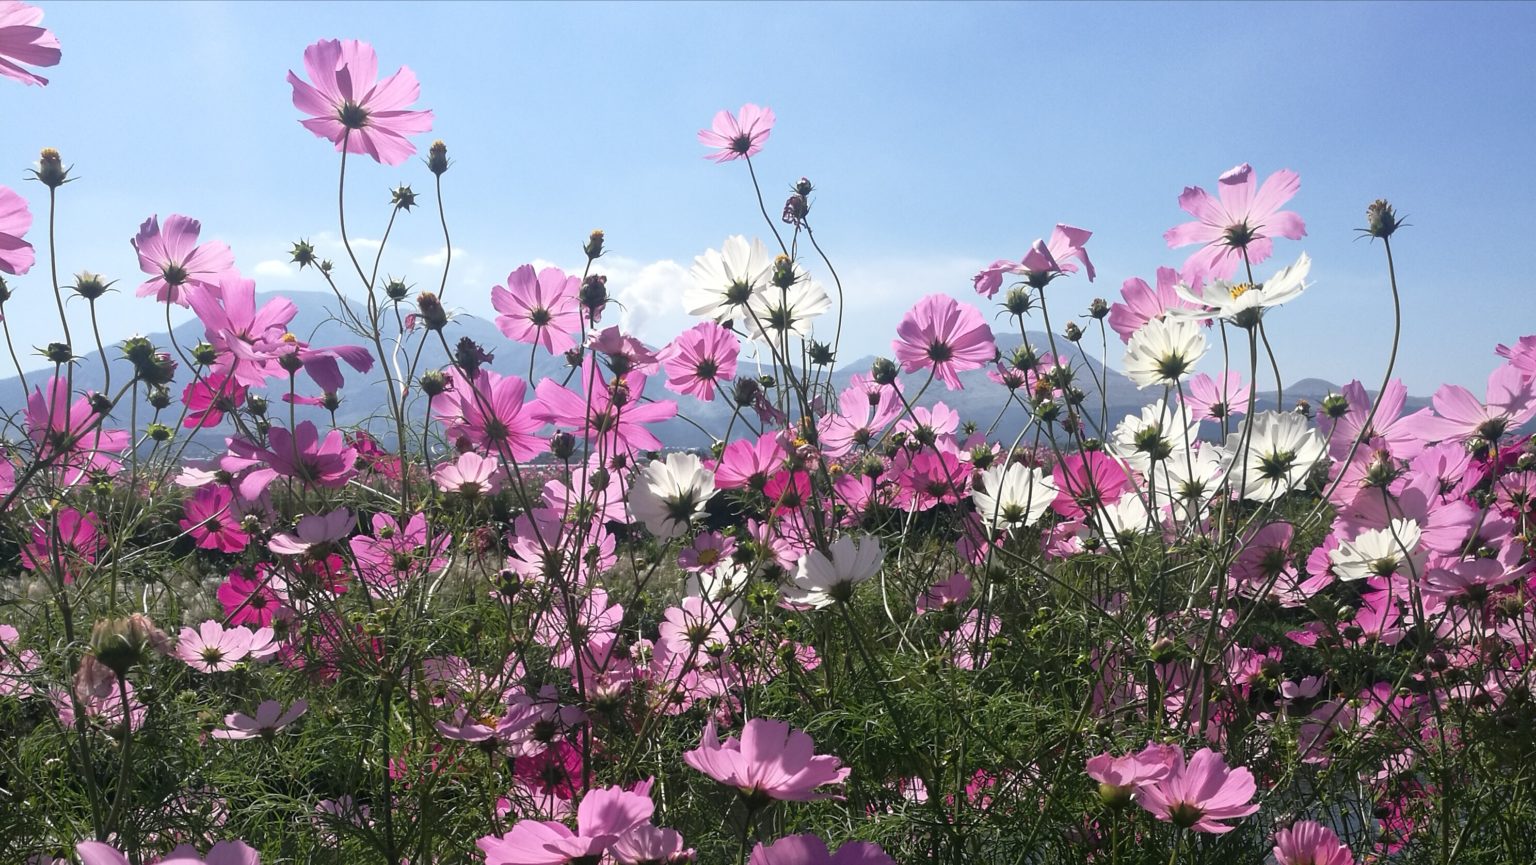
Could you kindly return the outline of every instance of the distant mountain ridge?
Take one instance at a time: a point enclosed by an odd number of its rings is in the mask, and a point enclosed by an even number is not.
[[[1096,418],[1101,401],[1095,379],[1103,383],[1110,427],[1157,397],[1156,388],[1139,389],[1119,371],[1105,367],[1097,353],[1103,350],[1097,338],[1084,339],[1078,351],[1058,336],[1057,347],[1081,369],[1075,383],[1086,393],[1084,405]],[[964,419],[986,428],[995,421],[999,434],[1021,428],[1027,419],[1024,409],[1012,403],[999,416],[1002,394],[983,369],[959,374],[964,389],[951,391],[935,380],[917,403],[928,407],[943,401]],[[383,438],[392,438],[391,424],[379,421],[387,417],[383,378],[377,364],[372,372],[363,375],[343,366],[347,379],[335,417],[340,427],[364,426]],[[341,304],[335,296],[317,292],[286,292],[281,295],[295,302],[299,310],[289,329],[315,346],[367,343],[349,331],[335,314]],[[450,347],[467,335],[494,355],[489,368],[508,375],[529,376],[529,346],[511,342],[489,321],[460,314],[443,333]],[[732,410],[721,397],[708,403],[665,390],[659,373],[646,388],[649,397],[676,399],[680,413],[716,435],[724,432]],[[669,447],[706,447],[710,437],[682,417],[652,426],[658,438]],[[1315,405],[1340,386],[1322,379],[1307,378],[1285,386],[1287,409],[1300,397]],[[539,351],[533,356],[531,384],[547,379],[565,381],[569,369],[564,358]],[[100,355],[93,350],[75,363],[74,382],[77,389],[103,389]],[[0,380],[0,415],[24,410],[27,395],[18,376]],[[832,380],[836,389],[845,389],[854,373],[868,372],[875,357],[865,356],[837,363]],[[228,423],[197,432],[189,452],[221,449],[230,429]],[[285,390],[275,379],[266,390],[269,417],[286,426],[289,406],[280,399]],[[176,343],[187,348],[203,339],[203,325],[195,320],[175,327]],[[105,348],[116,382],[127,381],[132,372],[115,344]],[[319,407],[295,406],[294,417],[327,426],[331,415]],[[448,362],[434,339],[423,348],[423,368],[442,367]],[[1006,358],[1023,340],[1012,334],[998,336],[998,346]],[[1029,332],[1030,344],[1040,353],[1048,352],[1049,338],[1042,332]],[[1259,409],[1275,408],[1273,390],[1257,394]],[[298,386],[299,395],[317,395],[317,390],[301,373]],[[35,390],[48,378],[45,371],[28,372],[28,382]],[[177,396],[190,378],[187,369],[179,369],[173,391]],[[1122,353],[1123,345],[1112,336],[1107,347],[1111,361]],[[179,416],[179,402],[159,418],[169,425]],[[120,405],[113,420],[120,425],[127,424],[128,406]],[[163,331],[149,338],[163,350],[170,346]],[[1410,397],[1407,411],[1428,405],[1428,399]],[[147,403],[138,407],[141,424],[154,415]],[[257,295],[257,307],[279,295],[266,293]],[[909,395],[918,387],[911,376],[906,376]],[[413,408],[417,415],[426,409],[424,403]],[[178,428],[180,437],[194,432]]]

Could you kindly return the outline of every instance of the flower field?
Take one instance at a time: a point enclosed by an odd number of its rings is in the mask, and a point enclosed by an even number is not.
[[[335,166],[336,259],[299,237],[288,252],[313,294],[282,295],[246,277],[218,226],[163,212],[122,230],[134,253],[118,274],[60,273],[58,214],[92,206],[93,178],[51,147],[0,198],[0,330],[26,403],[0,407],[0,865],[383,863],[387,865],[890,865],[894,864],[1303,865],[1536,863],[1536,702],[1529,665],[1536,645],[1536,335],[1486,349],[1487,390],[1445,384],[1419,401],[1393,375],[1401,345],[1333,394],[1289,402],[1265,322],[1318,312],[1298,173],[1241,166],[1171,183],[1162,238],[1178,266],[1146,262],[1150,280],[1095,270],[1091,231],[1068,224],[913,304],[874,363],[844,367],[844,293],[835,238],[816,233],[816,188],[773,163],[775,112],[753,103],[717,113],[691,143],[760,234],[703,239],[680,303],[695,322],[656,346],[623,329],[603,230],[571,239],[581,270],[517,261],[488,293],[495,331],[475,330],[451,283],[454,184],[478,181],[433,132],[413,71],[358,40],[313,42],[286,75],[300,135]],[[63,55],[39,8],[0,1],[0,86],[41,86]],[[1363,207],[1358,254],[1378,260],[1383,327],[1402,332],[1395,246],[1418,240],[1391,203]],[[381,271],[397,220],[439,224],[446,255],[433,279],[412,286]],[[128,304],[154,308],[166,333],[104,344],[101,325]],[[14,333],[5,312],[57,308],[55,333]],[[414,178],[384,199],[358,178],[377,163]],[[1110,374],[1134,384],[1140,408],[1111,412]],[[323,315],[347,338],[321,345],[304,316]],[[381,243],[355,244],[358,224],[384,230]],[[373,407],[353,423],[343,403]]]

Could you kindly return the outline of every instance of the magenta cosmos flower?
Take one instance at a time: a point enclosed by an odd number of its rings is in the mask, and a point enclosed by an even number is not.
[[[1218,188],[1219,198],[1214,198],[1201,187],[1186,187],[1179,199],[1180,208],[1196,219],[1167,230],[1164,237],[1170,249],[1195,244],[1203,244],[1186,262],[1182,270],[1188,278],[1229,279],[1236,273],[1246,254],[1249,265],[1268,259],[1272,251],[1272,239],[1277,236],[1295,240],[1306,236],[1304,221],[1295,212],[1280,210],[1299,190],[1299,175],[1285,168],[1272,174],[1257,189],[1252,167],[1244,162],[1221,175]]]
[[[894,861],[876,844],[865,842],[852,842],[842,845],[835,854],[831,853],[822,839],[814,835],[803,834],[783,838],[771,844],[756,844],[751,853],[747,865],[894,865]]]
[[[568,276],[558,268],[548,266],[536,274],[533,265],[524,264],[509,275],[506,288],[494,286],[491,293],[493,307],[500,313],[494,322],[504,335],[520,342],[542,346],[551,353],[561,353],[576,346],[570,334],[580,326],[578,295],[580,277]]]
[[[307,702],[301,699],[296,701],[286,709],[276,701],[268,700],[260,704],[254,717],[236,712],[225,716],[226,729],[214,730],[209,734],[214,738],[228,740],[243,740],[258,737],[269,737],[307,712]]]
[[[378,81],[377,57],[372,45],[358,40],[320,40],[304,50],[304,66],[314,85],[305,82],[290,70],[287,77],[293,91],[293,105],[311,117],[299,122],[311,132],[336,144],[336,150],[369,155],[382,164],[397,165],[417,151],[406,137],[431,130],[432,112],[408,108],[419,97],[419,86],[412,70],[403,66],[389,78]]]
[[[29,271],[36,258],[31,244],[22,239],[31,226],[33,221],[25,199],[9,188],[0,187],[0,272],[16,275],[24,275]]]
[[[313,422],[303,420],[293,432],[281,427],[272,427],[268,433],[269,450],[244,439],[233,439],[230,443],[231,456],[224,458],[222,467],[234,473],[263,461],[268,467],[252,469],[241,481],[237,490],[242,499],[255,500],[279,476],[296,479],[307,485],[333,488],[343,486],[356,474],[357,451],[346,445],[344,435],[340,430],[332,429],[321,439]]]
[[[739,115],[733,116],[728,110],[721,110],[714,117],[711,129],[698,131],[698,138],[701,143],[717,150],[705,157],[719,163],[756,155],[769,137],[775,121],[775,115],[771,109],[748,103],[742,106]]]
[[[766,800],[803,801],[831,798],[834,794],[815,792],[818,787],[842,783],[850,773],[834,755],[814,755],[814,743],[810,736],[779,720],[756,718],[746,722],[740,738],[728,738],[723,744],[719,741],[713,719],[707,723],[698,748],[684,753],[683,759],[691,767],[739,791],[752,803],[763,804]]]
[[[29,85],[46,85],[48,80],[22,67],[21,63],[37,67],[52,67],[60,61],[61,53],[59,41],[51,31],[39,26],[43,16],[43,10],[15,0],[0,0],[0,76],[8,77]]]
[[[226,274],[235,269],[233,253],[226,244],[214,240],[198,246],[197,241],[201,228],[200,221],[173,213],[161,226],[157,216],[152,216],[142,223],[137,235],[131,242],[138,255],[141,270],[152,276],[136,290],[136,296],[145,297],[153,296],[159,301],[189,306],[183,290],[185,286],[200,286],[215,292],[220,292],[219,284]]]
[[[481,370],[471,384],[456,376],[454,389],[434,400],[433,410],[444,424],[451,439],[462,439],[508,460],[528,461],[548,449],[548,439],[537,434],[545,421],[537,417],[538,403],[524,403],[528,383],[516,376],[502,376],[488,370]]]
[[[1312,821],[1301,821],[1288,828],[1276,832],[1273,852],[1278,865],[1354,865],[1354,858],[1350,850],[1331,829]]]
[[[676,392],[706,401],[714,400],[717,382],[730,380],[735,376],[740,347],[738,337],[715,322],[705,321],[683,332],[657,354],[667,375],[667,387]]]
[[[962,389],[958,372],[981,368],[995,359],[997,351],[992,331],[976,308],[941,293],[922,298],[907,314],[898,327],[898,336],[893,345],[897,359],[908,373],[928,368],[952,390]]]
[[[1182,753],[1172,754],[1171,769],[1167,775],[1137,788],[1136,799],[1141,806],[1160,820],[1199,832],[1221,834],[1236,828],[1218,821],[1238,819],[1255,813],[1260,805],[1251,802],[1257,788],[1251,773],[1247,768],[1229,769],[1221,755],[1207,748],[1197,752],[1186,765]]]

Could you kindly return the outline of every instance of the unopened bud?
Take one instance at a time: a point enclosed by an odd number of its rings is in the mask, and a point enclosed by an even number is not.
[[[1094,298],[1090,304],[1088,312],[1089,316],[1096,320],[1103,320],[1109,313],[1109,307],[1106,301],[1102,298]]]
[[[315,249],[309,241],[303,239],[293,242],[290,252],[292,262],[298,264],[301,269],[316,264]]]
[[[1378,199],[1367,207],[1367,227],[1362,231],[1373,237],[1386,238],[1391,236],[1397,229],[1403,225],[1391,204],[1384,199]]]
[[[440,370],[429,370],[421,375],[419,382],[420,388],[430,399],[440,395],[448,389],[449,383],[446,377]]]
[[[595,260],[603,255],[604,249],[605,233],[600,229],[591,231],[588,240],[583,247],[583,252],[589,260]]]
[[[884,386],[892,385],[898,378],[898,368],[894,361],[883,357],[877,357],[871,365],[871,378],[877,384]]]
[[[93,301],[101,297],[113,283],[105,280],[100,275],[87,271],[83,271],[76,275],[76,283],[70,287],[76,294],[88,300]]]
[[[41,149],[39,161],[33,172],[35,178],[50,188],[56,189],[68,181],[68,170],[63,165],[61,155],[58,150],[50,147]]]
[[[429,148],[427,162],[429,170],[435,175],[439,177],[447,171],[449,166],[446,144],[441,139],[433,141]]]
[[[408,211],[417,204],[417,194],[407,185],[402,184],[391,191],[391,203],[396,209]]]
[[[399,301],[405,299],[409,292],[409,286],[401,279],[391,277],[386,279],[384,289],[387,297],[392,300]]]
[[[431,292],[422,292],[417,295],[417,305],[423,324],[428,330],[439,331],[446,326],[448,319],[447,313],[435,293]]]

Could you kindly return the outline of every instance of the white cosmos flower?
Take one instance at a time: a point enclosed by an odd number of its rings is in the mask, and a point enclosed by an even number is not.
[[[773,260],[762,240],[755,239],[749,243],[743,235],[727,237],[719,251],[712,249],[697,257],[690,271],[692,286],[684,291],[683,301],[690,314],[722,323],[746,318],[745,307],[749,299],[764,290],[768,286]]]
[[[813,549],[801,558],[798,569],[790,585],[783,587],[783,594],[788,601],[822,608],[851,597],[853,586],[870,578],[879,572],[883,559],[883,552],[878,538],[866,534],[859,542],[846,535],[831,543],[827,554]]]
[[[631,483],[630,502],[633,515],[655,536],[662,539],[677,538],[687,533],[691,521],[703,513],[707,502],[715,493],[714,475],[696,455],[677,452],[668,455],[665,460],[655,460],[646,465],[638,482]]]
[[[810,338],[813,320],[831,309],[831,300],[825,289],[797,266],[794,271],[796,278],[790,288],[784,289],[771,284],[751,297],[748,303],[748,311],[739,321],[742,328],[751,338],[777,345],[786,334],[793,334],[803,338]]]
[[[1252,328],[1259,320],[1266,309],[1282,304],[1299,296],[1307,286],[1305,280],[1310,268],[1310,257],[1303,252],[1296,262],[1279,271],[1270,280],[1256,285],[1215,280],[1205,284],[1197,291],[1184,284],[1176,286],[1177,293],[1189,302],[1200,305],[1198,309],[1170,308],[1166,314],[1171,318],[1192,319],[1213,317],[1231,321],[1244,328]]]
[[[1134,468],[1144,473],[1150,470],[1155,463],[1167,460],[1180,460],[1198,442],[1199,422],[1181,402],[1170,406],[1161,398],[1142,408],[1140,415],[1128,415],[1115,427],[1109,444],[1110,452]]]
[[[1250,417],[1251,430],[1245,443],[1242,429],[1230,434],[1223,448],[1223,467],[1243,498],[1263,502],[1273,501],[1292,489],[1302,485],[1313,468],[1325,455],[1325,442],[1305,417],[1297,413],[1268,411]]]
[[[1170,504],[1175,521],[1185,524],[1197,522],[1205,517],[1210,502],[1221,485],[1223,473],[1221,448],[1211,443],[1195,441],[1188,455],[1181,451],[1154,465],[1149,474],[1150,482],[1154,487],[1158,502]]]
[[[1137,536],[1148,533],[1154,528],[1154,521],[1141,496],[1134,492],[1128,492],[1116,502],[1093,510],[1091,514],[1091,523],[1085,522],[1078,532],[1080,538],[1085,541],[1091,538],[1101,540],[1109,549],[1119,550]]]
[[[1338,548],[1328,553],[1333,571],[1341,580],[1358,580],[1373,576],[1386,577],[1411,569],[1416,574],[1422,574],[1425,556],[1418,548],[1422,529],[1416,521],[1409,519],[1392,519],[1388,528],[1363,531],[1352,540],[1341,542]]]
[[[745,590],[750,580],[750,571],[727,557],[711,568],[701,572],[690,572],[684,581],[684,596],[702,598],[712,606],[738,617],[743,613]]]
[[[1155,385],[1172,385],[1183,379],[1207,351],[1208,347],[1204,333],[1195,319],[1171,318],[1151,319],[1131,335],[1124,361],[1124,372],[1140,389]]]
[[[1039,469],[1025,466],[1015,461],[993,466],[982,473],[979,483],[974,486],[971,495],[979,515],[985,524],[993,530],[1031,525],[1038,521],[1056,498],[1057,490],[1049,476]]]

